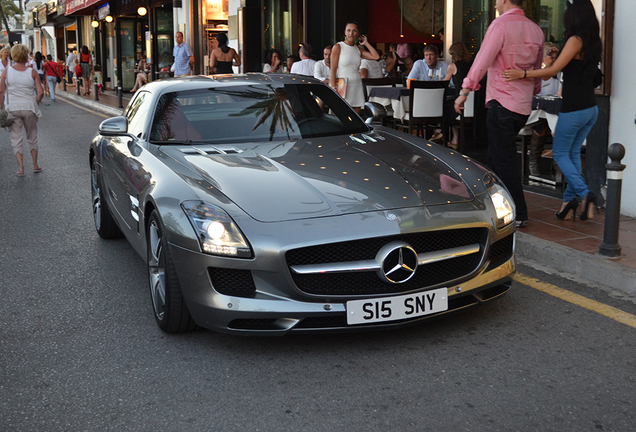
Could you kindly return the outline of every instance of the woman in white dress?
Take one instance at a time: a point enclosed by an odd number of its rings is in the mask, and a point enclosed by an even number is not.
[[[345,100],[360,114],[365,101],[364,99],[363,86],[359,71],[361,59],[378,60],[379,56],[374,47],[369,44],[365,35],[361,35],[358,24],[354,22],[349,22],[345,28],[345,40],[333,46],[331,57],[331,70],[330,85],[337,90],[337,78],[346,78],[346,89]],[[357,39],[359,46],[355,44]],[[367,50],[362,49],[363,45]]]

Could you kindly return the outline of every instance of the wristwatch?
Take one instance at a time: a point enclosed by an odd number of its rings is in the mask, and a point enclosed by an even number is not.
[[[461,90],[460,88],[459,95],[464,97],[468,97],[469,93],[465,93],[462,88]]]

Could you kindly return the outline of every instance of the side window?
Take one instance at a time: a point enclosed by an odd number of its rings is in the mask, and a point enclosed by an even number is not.
[[[150,102],[153,98],[146,92],[140,92],[132,102],[126,113],[129,123],[128,128],[128,132],[140,138],[146,130],[147,127],[150,109]]]

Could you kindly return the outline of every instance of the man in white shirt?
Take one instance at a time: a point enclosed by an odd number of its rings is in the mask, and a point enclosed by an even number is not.
[[[313,74],[315,78],[327,83],[329,82],[330,74],[330,60],[331,56],[332,46],[326,46],[323,50],[323,55],[324,59],[316,62]]]
[[[375,61],[375,60],[362,59],[361,64],[359,69],[360,71],[361,78],[366,79],[366,78],[373,79],[384,78],[383,69],[379,60]]]
[[[299,54],[301,61],[294,63],[291,68],[290,73],[303,75],[314,76],[314,72],[316,61],[311,58],[312,47],[308,44],[303,44],[299,50]]]
[[[74,62],[77,57],[73,49],[69,49],[68,54],[66,60],[66,64],[68,83],[72,85],[72,79],[74,71]]]

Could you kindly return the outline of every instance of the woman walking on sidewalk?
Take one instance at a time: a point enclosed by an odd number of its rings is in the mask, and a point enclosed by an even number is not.
[[[565,176],[567,183],[561,211],[556,214],[557,218],[564,220],[574,219],[579,202],[577,197],[583,199],[583,210],[580,216],[581,221],[593,218],[596,195],[589,190],[581,173],[582,168],[580,151],[583,143],[596,121],[598,114],[594,90],[600,84],[601,74],[598,65],[601,59],[602,47],[600,38],[599,23],[593,6],[590,0],[567,0],[564,16],[564,23],[566,42],[560,54],[551,66],[535,70],[506,70],[503,75],[508,81],[527,78],[542,78],[555,76],[559,71],[563,70],[562,102],[557,125],[554,132],[553,147],[553,154],[555,161]]]
[[[9,128],[11,144],[19,166],[16,176],[22,177],[25,175],[23,161],[23,144],[25,130],[33,164],[33,172],[38,173],[43,170],[38,164],[37,120],[41,115],[38,105],[44,95],[39,76],[35,70],[25,65],[29,51],[25,45],[17,44],[12,47],[11,54],[16,63],[3,71],[0,77],[0,109],[5,109],[5,93],[8,101],[6,109],[14,116],[14,122]]]
[[[90,95],[91,74],[93,65],[92,61],[92,57],[88,48],[84,45],[81,49],[80,58],[80,64],[82,71],[83,95]]]
[[[44,66],[45,62],[41,52],[37,51],[35,55],[34,69],[38,74],[40,78],[40,81],[44,90],[44,95],[49,95],[48,88],[45,78],[46,76],[44,72]]]
[[[44,71],[45,71],[48,84],[49,91],[51,98],[52,103],[56,100],[55,93],[58,77],[61,82],[61,76],[59,71],[59,67],[58,63],[53,61],[52,57],[49,53],[47,56],[47,61],[44,66]]]

